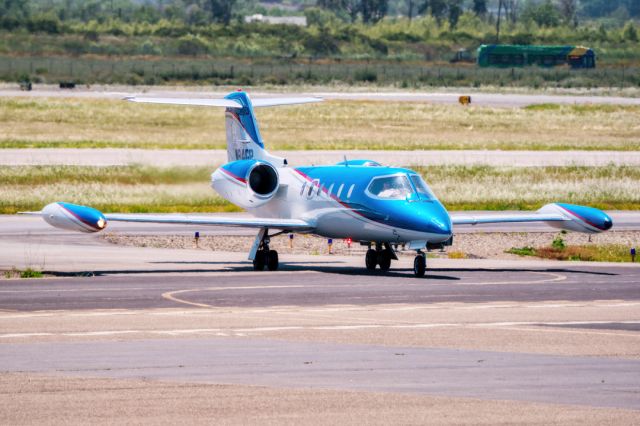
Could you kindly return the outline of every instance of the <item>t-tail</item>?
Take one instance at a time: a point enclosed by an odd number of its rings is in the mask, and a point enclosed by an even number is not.
[[[225,120],[227,144],[228,162],[239,160],[265,160],[277,166],[282,166],[286,164],[286,159],[270,155],[265,147],[254,112],[252,102],[248,94],[242,91],[229,93],[225,98],[239,103],[243,107],[227,107],[225,113]]]
[[[226,108],[226,129],[228,161],[245,160],[249,159],[262,160],[272,163],[277,168],[287,164],[284,158],[273,156],[266,150],[253,109],[255,107],[261,107],[298,104],[323,101],[319,98],[305,97],[297,97],[261,98],[252,100],[245,91],[237,91],[229,94],[222,99],[197,99],[131,97],[125,98],[131,102],[199,106],[217,106]]]

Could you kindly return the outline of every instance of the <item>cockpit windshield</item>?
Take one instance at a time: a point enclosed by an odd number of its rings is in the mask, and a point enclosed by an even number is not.
[[[368,192],[375,197],[386,199],[403,199],[414,192],[406,175],[397,175],[395,176],[389,176],[374,178],[371,182],[368,188]]]
[[[415,175],[410,175],[411,180],[417,191],[421,196],[430,200],[435,199],[435,196],[421,176],[413,174]]]

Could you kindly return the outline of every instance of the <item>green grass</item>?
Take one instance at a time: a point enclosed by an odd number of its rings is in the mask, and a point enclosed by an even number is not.
[[[528,246],[524,246],[526,247],[516,248],[514,247],[510,249],[505,251],[506,253],[515,254],[521,256],[535,256],[536,252],[535,248]]]
[[[207,181],[213,168],[199,167],[174,167],[160,168],[148,166],[133,165],[131,166],[90,167],[72,166],[39,166],[17,167],[0,167],[0,180],[6,185],[44,185],[52,183],[80,183],[90,181],[96,183],[134,185],[143,184],[179,184],[203,181]]]
[[[160,168],[148,166],[88,167],[80,166],[0,166],[0,180],[3,184],[0,194],[0,213],[15,213],[19,211],[37,211],[50,202],[64,201],[92,206],[104,212],[127,212],[136,213],[159,212],[229,212],[241,210],[218,196],[209,186],[210,174],[216,167],[180,167]],[[535,167],[529,168],[474,166],[438,166],[413,168],[423,175],[436,194],[449,210],[535,210],[547,203],[558,201],[589,205],[603,209],[640,210],[640,192],[636,189],[640,177],[640,167],[610,165],[601,167]]]
[[[512,248],[505,252],[524,256],[531,256],[555,260],[584,261],[619,262],[631,262],[631,258],[628,246],[619,244],[604,244],[602,245],[568,245],[563,248],[555,247],[546,247],[534,248],[530,247],[516,248]]]
[[[35,270],[31,268],[28,268],[20,272],[20,278],[42,278],[44,274],[40,271]]]
[[[23,270],[20,270],[14,267],[10,270],[4,271],[3,275],[7,279],[15,278],[17,277],[25,279],[36,278],[41,278],[45,275],[40,271],[32,269],[34,268],[29,267]]]
[[[444,149],[529,150],[610,150],[629,151],[640,150],[640,106],[592,105],[547,105],[518,108],[463,107],[456,105],[438,105],[422,103],[357,101],[328,101],[313,105],[258,109],[256,113],[261,125],[261,132],[270,150],[440,150]],[[133,104],[119,100],[101,99],[54,99],[0,98],[0,148],[109,148],[174,149],[226,149],[226,142],[223,113],[215,108]]]

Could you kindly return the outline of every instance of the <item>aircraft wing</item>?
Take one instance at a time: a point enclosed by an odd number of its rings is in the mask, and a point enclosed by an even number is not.
[[[591,207],[560,203],[552,203],[544,206],[535,212],[527,213],[516,213],[508,214],[500,213],[494,214],[490,213],[472,214],[456,214],[450,216],[452,225],[475,225],[505,223],[511,223],[544,222],[556,228],[573,231],[587,233],[597,233],[609,230],[613,225],[611,218],[603,211]]]
[[[172,214],[166,215],[138,214],[104,214],[94,208],[62,202],[55,202],[47,205],[39,212],[21,212],[21,214],[36,215],[42,217],[46,222],[55,227],[74,231],[89,232],[99,232],[106,228],[108,221],[119,222],[173,224],[215,226],[229,226],[253,228],[268,228],[299,232],[313,231],[315,227],[314,223],[299,219],[285,219],[237,217],[203,216]]]
[[[259,228],[271,228],[295,231],[303,231],[315,229],[312,224],[303,220],[295,219],[278,219],[256,218],[244,217],[244,218],[208,216],[176,215],[158,215],[136,214],[104,214],[106,221],[121,222],[152,223],[169,224],[234,226],[238,227]]]
[[[511,215],[503,214],[489,214],[467,215],[463,214],[451,215],[451,219],[452,225],[475,225],[484,224],[530,222],[559,222],[568,221],[571,220],[559,214],[542,214],[533,213],[529,214],[515,214]]]

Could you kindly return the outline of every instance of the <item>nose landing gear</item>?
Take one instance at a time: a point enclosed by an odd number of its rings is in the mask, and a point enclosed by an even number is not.
[[[419,278],[424,276],[426,271],[426,257],[425,253],[419,250],[418,249],[417,254],[417,255],[414,259],[414,265],[413,269],[414,275],[415,276]]]

